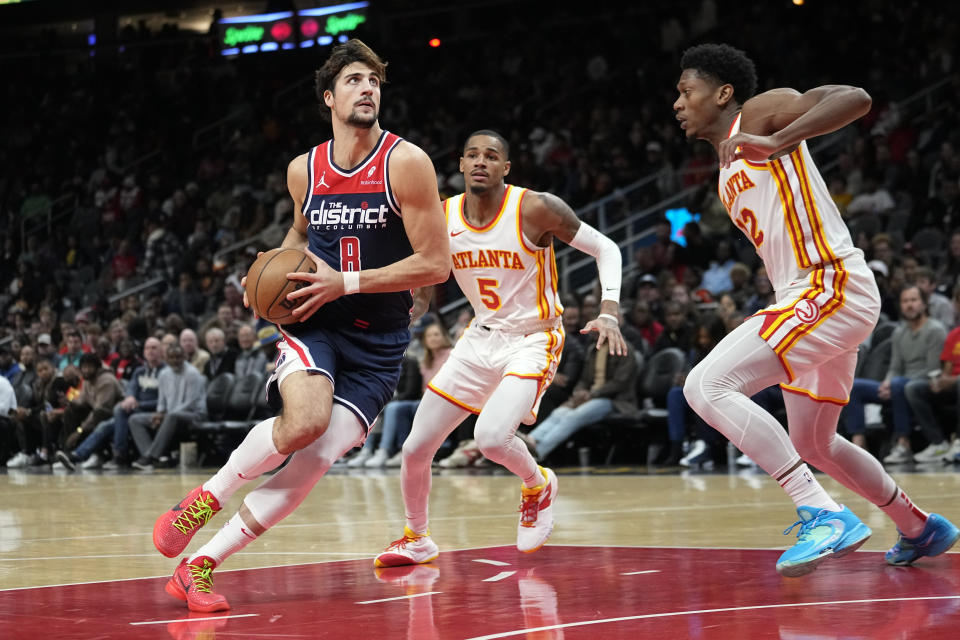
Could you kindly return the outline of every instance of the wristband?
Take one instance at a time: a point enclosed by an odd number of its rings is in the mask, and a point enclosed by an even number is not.
[[[598,320],[600,318],[606,318],[612,320],[618,327],[619,325],[619,319],[612,315],[607,313],[601,313],[597,315]]]
[[[360,292],[359,271],[347,271],[342,273],[344,288],[344,295],[348,295]]]

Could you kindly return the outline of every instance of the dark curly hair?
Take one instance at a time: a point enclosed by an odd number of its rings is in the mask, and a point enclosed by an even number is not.
[[[320,104],[321,114],[328,123],[331,119],[330,109],[326,107],[323,97],[326,90],[333,92],[336,78],[343,68],[355,62],[360,62],[370,67],[379,77],[381,85],[387,82],[385,72],[388,63],[384,62],[373,50],[359,39],[354,38],[333,48],[329,57],[323,65],[315,72],[315,92]]]
[[[734,91],[733,100],[738,104],[742,104],[756,93],[758,83],[755,65],[749,57],[742,51],[726,44],[701,44],[685,50],[681,59],[681,70],[692,69],[696,71],[698,76],[712,78],[720,84],[730,84]]]
[[[468,135],[464,143],[464,151],[467,143],[473,137],[482,135],[491,137],[499,141],[502,147],[505,159],[509,159],[510,150],[510,146],[506,139],[502,134],[490,129],[481,129],[473,132]]]

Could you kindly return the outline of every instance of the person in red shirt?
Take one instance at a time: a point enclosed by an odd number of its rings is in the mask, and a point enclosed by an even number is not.
[[[960,327],[956,327],[947,334],[940,357],[941,367],[940,371],[931,371],[926,379],[918,379],[908,382],[905,388],[905,393],[913,414],[929,444],[925,449],[915,454],[913,459],[917,462],[931,462],[943,460],[951,462],[960,461],[960,391]],[[944,432],[943,423],[938,421],[936,407],[953,407],[954,430],[957,435],[951,444],[949,438]],[[954,289],[953,301],[954,307],[960,315],[960,286]]]

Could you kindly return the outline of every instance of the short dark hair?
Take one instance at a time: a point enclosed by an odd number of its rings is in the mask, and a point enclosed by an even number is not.
[[[923,303],[926,311],[929,304],[929,297],[926,292],[915,283],[906,284],[901,290],[900,293],[901,298],[903,293],[911,289],[916,289]]]
[[[328,90],[333,92],[336,78],[343,68],[355,62],[361,62],[370,67],[379,77],[381,84],[386,82],[385,72],[388,63],[382,60],[372,49],[359,39],[354,38],[334,47],[326,62],[315,72],[315,92],[319,101],[321,114],[328,123],[331,119],[330,109],[324,104],[324,93]]]
[[[729,45],[708,43],[695,46],[685,50],[681,58],[681,70],[691,69],[696,71],[699,76],[712,78],[720,84],[730,84],[734,91],[733,100],[741,105],[756,93],[758,83],[755,65],[744,52]]]
[[[79,362],[79,366],[82,367],[85,365],[90,365],[96,369],[100,369],[102,367],[102,363],[100,359],[96,354],[90,353],[84,353],[80,358]]]
[[[480,129],[469,134],[465,140],[463,150],[465,150],[467,142],[472,138],[476,136],[487,136],[495,138],[500,143],[506,160],[510,158],[510,146],[505,137],[498,132],[490,129]]]

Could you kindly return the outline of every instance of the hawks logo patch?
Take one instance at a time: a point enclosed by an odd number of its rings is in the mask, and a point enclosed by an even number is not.
[[[802,322],[806,324],[813,324],[820,318],[820,308],[813,300],[804,299],[799,301],[798,301],[794,307],[795,316]]]

